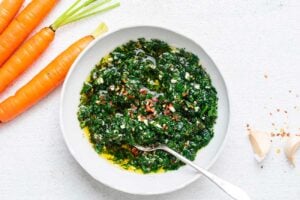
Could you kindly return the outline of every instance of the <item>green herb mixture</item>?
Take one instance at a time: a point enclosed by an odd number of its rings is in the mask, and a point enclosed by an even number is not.
[[[142,38],[135,41],[131,41],[117,48],[101,60],[91,72],[88,80],[84,83],[81,93],[81,102],[79,106],[78,117],[81,128],[88,129],[91,143],[99,154],[110,155],[105,157],[127,169],[133,169],[145,173],[177,169],[184,164],[165,151],[141,152],[132,145],[137,144],[145,146],[162,143],[177,151],[189,159],[194,160],[198,150],[207,145],[214,135],[213,127],[217,117],[217,93],[211,82],[210,78],[201,65],[197,56],[182,49],[172,47],[162,41],[155,39],[147,40]]]

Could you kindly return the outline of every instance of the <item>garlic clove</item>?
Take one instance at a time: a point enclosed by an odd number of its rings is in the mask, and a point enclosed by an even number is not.
[[[271,147],[270,134],[265,132],[260,131],[250,130],[249,133],[249,139],[253,149],[255,156],[254,154],[255,159],[259,162],[263,161],[269,152]]]
[[[300,147],[300,137],[298,136],[293,136],[289,138],[286,144],[285,149],[285,153],[288,159],[293,166],[295,166],[295,155],[297,151]]]

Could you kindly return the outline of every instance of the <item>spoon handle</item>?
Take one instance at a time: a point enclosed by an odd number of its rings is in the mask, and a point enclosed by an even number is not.
[[[163,146],[162,149],[168,152],[173,155],[180,160],[185,163],[191,166],[205,176],[214,183],[221,189],[231,197],[236,200],[250,200],[250,198],[243,190],[236,186],[220,178],[206,170],[198,166],[194,163],[188,159],[181,155],[175,151],[166,146]]]

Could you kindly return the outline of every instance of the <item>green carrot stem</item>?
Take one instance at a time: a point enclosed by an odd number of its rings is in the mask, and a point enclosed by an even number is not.
[[[104,12],[110,10],[119,6],[120,6],[120,2],[117,2],[109,6],[95,10],[89,13],[90,12],[84,13],[83,13],[80,15],[76,15],[73,17],[69,18],[62,23],[61,26],[64,25],[80,20],[96,14]]]
[[[77,14],[77,12],[78,12],[82,9],[88,6],[94,2],[98,0],[88,0],[86,1],[82,4],[82,5],[77,8],[73,10],[67,15],[66,20],[68,17],[72,17],[72,16]]]
[[[82,1],[80,0],[78,0],[70,6],[65,12],[56,19],[52,25],[52,29],[53,27],[55,30],[59,27],[57,25],[61,23],[68,15],[72,10],[73,9]]]
[[[92,33],[91,35],[95,38],[98,37],[104,33],[108,31],[108,28],[106,24],[102,22]]]
[[[54,30],[55,30],[64,25],[65,25],[64,21],[71,17],[81,10],[82,9],[86,7],[96,1],[98,0],[87,0],[82,3],[82,5],[78,6],[79,3],[83,1],[81,0],[77,0],[73,5],[57,19],[51,26]],[[77,6],[79,7],[76,7]]]
[[[76,16],[75,15],[70,18],[72,18],[78,16],[81,16],[87,13],[90,13],[94,10],[107,3],[111,1],[112,0],[102,0],[99,2],[95,3],[88,7],[85,7],[87,8],[81,10],[80,12],[76,13]]]

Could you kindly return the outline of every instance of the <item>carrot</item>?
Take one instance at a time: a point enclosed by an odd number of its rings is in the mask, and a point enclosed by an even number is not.
[[[79,13],[84,19],[86,15],[90,16],[90,12],[82,13],[82,9],[85,10],[88,5],[92,1],[90,0],[86,1],[80,6],[77,6],[81,0],[77,0],[74,4],[55,21],[50,27],[46,27],[37,33],[31,38],[24,43],[6,62],[0,69],[0,92],[6,89],[8,85],[12,82],[30,66],[47,48],[54,39],[55,35],[55,31],[60,27],[66,24],[73,22],[70,18],[76,16],[76,13]],[[93,10],[99,6],[99,4],[95,4],[95,5],[89,8]],[[109,0],[105,0],[98,2],[102,5]],[[100,12],[101,9],[97,11]],[[94,2],[96,0],[92,0]],[[78,20],[76,17],[76,21]],[[68,20],[68,22],[64,21]]]
[[[14,17],[17,13],[21,7],[24,1],[25,0],[3,0],[1,4],[0,5],[0,34],[2,33],[9,24]]]
[[[43,28],[42,30],[35,35],[22,45],[22,47],[16,51],[14,55],[4,64],[2,68],[0,68],[0,81],[1,79],[0,88],[0,92],[4,90],[8,85],[10,83],[25,70],[27,66],[31,65],[35,59],[37,59],[40,54],[46,49],[51,41],[53,41],[54,37],[54,33],[52,29],[48,28]]]
[[[75,60],[86,47],[99,35],[100,35],[108,30],[106,26],[103,22],[94,33],[90,35],[84,37],[80,39],[69,47],[58,56],[45,68],[40,72],[30,81],[25,85],[17,91],[15,95],[8,98],[0,104],[0,122],[5,122],[9,121],[13,119],[35,104],[57,87],[64,79],[69,69]]]
[[[12,54],[19,46],[28,36],[33,30],[44,18],[50,11],[54,6],[58,0],[33,0],[10,24],[0,36],[0,65],[2,65]]]

